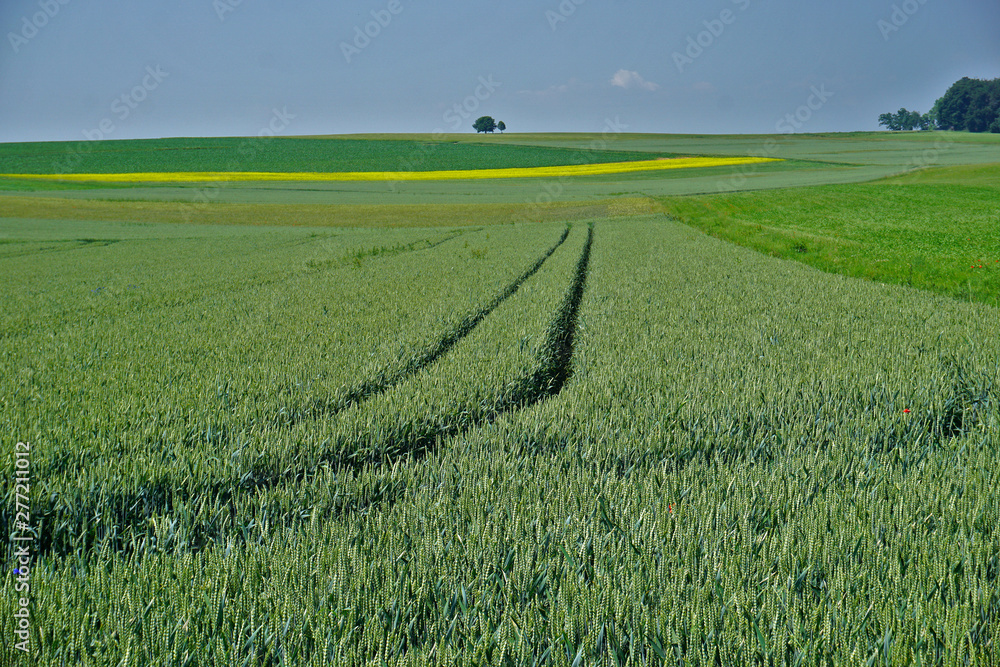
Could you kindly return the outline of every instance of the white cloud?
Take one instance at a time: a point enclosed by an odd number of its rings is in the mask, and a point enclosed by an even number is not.
[[[610,82],[614,86],[620,87],[626,89],[639,88],[648,91],[655,91],[660,87],[658,84],[645,80],[638,72],[621,69],[615,73]]]

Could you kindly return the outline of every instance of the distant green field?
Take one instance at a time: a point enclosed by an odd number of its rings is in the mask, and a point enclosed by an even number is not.
[[[0,145],[0,166],[17,172],[52,171],[52,161],[84,148],[71,171],[105,173],[124,170],[233,169],[416,169],[539,166],[587,161],[647,159],[651,155],[763,155],[783,158],[777,163],[645,173],[564,178],[467,181],[317,183],[228,183],[147,185],[48,183],[0,179],[0,200],[9,217],[46,219],[175,221],[338,226],[420,226],[553,220],[663,210],[718,237],[830,271],[917,286],[994,303],[1000,293],[995,269],[997,239],[990,199],[998,195],[999,136],[944,132],[882,133],[804,135],[676,135],[559,133],[522,135],[359,135],[348,137],[300,137],[253,140],[233,138]]]
[[[754,155],[855,165],[956,164],[983,162],[996,162],[996,152],[1000,147],[1000,135],[959,132],[857,132],[853,133],[751,135],[703,135],[626,133],[603,138],[588,134],[560,133],[518,135],[504,135],[503,140],[509,143],[548,147],[577,148],[590,145],[597,139],[618,150],[652,152],[668,150],[683,154],[726,155]]]
[[[211,202],[251,204],[383,205],[388,204],[519,204],[552,200],[577,202],[622,196],[657,197],[870,181],[924,167],[1000,163],[1000,135],[928,132],[924,133],[853,133],[822,135],[716,135],[588,134],[563,133],[490,135],[451,134],[436,138],[426,135],[355,135],[347,137],[281,138],[250,140],[237,138],[23,144],[0,145],[0,173],[110,173],[147,170],[292,171],[461,169],[512,166],[535,166],[648,159],[652,156],[700,155],[777,157],[785,161],[745,168],[709,168],[687,173],[639,174],[582,177],[559,180],[530,179],[516,184],[506,180],[466,182],[226,184],[222,187],[183,186],[122,186],[27,182],[17,179],[0,179],[0,191],[69,198],[193,202],[211,197]]]
[[[549,166],[584,163],[599,163],[649,159],[649,155],[627,151],[592,150],[581,148],[512,145],[488,139],[473,143],[430,140],[313,139],[290,137],[272,138],[186,138],[151,140],[125,140],[98,142],[59,142],[0,144],[0,173],[46,174],[51,173],[103,173],[205,171],[337,172],[350,171],[420,171]]]

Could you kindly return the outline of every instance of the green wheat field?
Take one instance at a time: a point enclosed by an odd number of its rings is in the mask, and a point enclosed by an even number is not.
[[[0,174],[154,171],[372,171],[527,167],[700,155],[777,157],[778,163],[555,179],[122,185],[0,180],[0,424],[5,446],[0,528],[15,533],[15,442],[30,444],[31,657],[5,650],[15,631],[16,542],[5,545],[0,624],[7,664],[124,666],[335,665],[791,665],[996,665],[1000,654],[1000,135],[927,132],[754,136],[540,134],[191,139],[0,145]]]

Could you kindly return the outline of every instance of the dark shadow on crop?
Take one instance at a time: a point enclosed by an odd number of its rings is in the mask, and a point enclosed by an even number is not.
[[[47,245],[26,250],[14,250],[8,253],[0,253],[0,259],[23,257],[47,253],[60,252],[66,252],[84,248],[107,247],[124,241],[124,239],[106,239],[83,238],[79,239],[72,239],[53,241],[45,241],[46,244],[58,244],[56,245]],[[28,244],[32,242],[22,242]]]
[[[306,263],[308,269],[320,269],[329,268],[336,265],[350,265],[361,266],[362,261],[369,258],[384,257],[390,257],[409,252],[432,249],[470,232],[480,230],[462,230],[448,234],[437,240],[421,239],[408,243],[401,243],[390,246],[379,246],[350,252],[341,257],[324,260],[311,260]]]

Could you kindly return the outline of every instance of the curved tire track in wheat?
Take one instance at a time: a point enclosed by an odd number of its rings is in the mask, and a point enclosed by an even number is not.
[[[201,488],[180,487],[166,479],[135,492],[118,494],[99,506],[74,508],[71,515],[50,506],[37,509],[36,513],[46,524],[70,527],[74,534],[44,532],[38,544],[39,553],[58,555],[89,550],[99,541],[116,551],[130,552],[137,544],[148,543],[150,519],[172,515],[176,505],[195,501],[225,508],[235,517],[237,497],[268,489],[282,483],[302,483],[313,477],[324,467],[357,468],[367,465],[381,465],[405,456],[415,461],[427,455],[443,440],[494,420],[506,413],[525,408],[558,393],[570,376],[577,317],[585,286],[593,235],[590,225],[586,242],[567,293],[549,327],[536,370],[516,382],[515,388],[472,416],[455,414],[433,429],[408,431],[407,435],[391,436],[380,444],[378,455],[344,456],[342,452],[349,451],[352,443],[340,442],[320,454],[310,468],[276,472],[272,470],[250,471],[241,478],[215,482]],[[568,225],[557,242],[532,265],[482,308],[470,314],[433,344],[416,355],[401,369],[358,386],[333,401],[317,406],[307,417],[330,415],[389,390],[434,363],[450,350],[523,285],[567,239],[570,229]],[[342,513],[352,512],[398,497],[399,491],[390,485],[364,501],[344,506]],[[81,536],[91,519],[111,508],[111,525],[104,533]],[[189,547],[197,550],[214,542],[215,535],[195,525]],[[108,541],[108,530],[116,536]],[[124,533],[129,533],[128,545]]]

